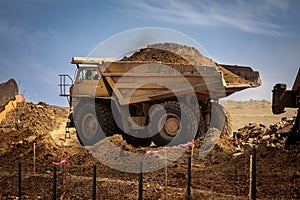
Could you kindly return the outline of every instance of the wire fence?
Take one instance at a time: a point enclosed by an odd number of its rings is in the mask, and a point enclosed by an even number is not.
[[[11,173],[1,175],[0,185],[2,190],[0,199],[140,199],[138,200],[147,199],[300,199],[300,177],[286,177],[287,182],[282,182],[282,178],[283,174],[276,170],[266,173],[258,168],[255,148],[249,158],[249,162],[245,162],[244,169],[237,169],[230,171],[213,172],[209,170],[198,170],[198,163],[194,164],[190,156],[186,156],[185,167],[181,167],[179,172],[176,169],[176,162],[173,166],[154,172],[133,174],[122,172],[115,170],[108,170],[103,166],[99,164],[89,165],[84,166],[80,165],[68,165],[65,159],[52,165],[37,166],[20,161],[16,161],[16,165],[10,169]],[[140,168],[142,173],[143,164],[141,161]],[[249,173],[241,173],[246,170]]]

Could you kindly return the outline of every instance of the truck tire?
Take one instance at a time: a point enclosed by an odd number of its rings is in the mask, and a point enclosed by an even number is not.
[[[196,138],[197,138],[204,134],[207,130],[207,129],[204,119],[202,111],[201,107],[199,110],[199,113],[195,112],[194,113],[197,118],[198,113],[199,115],[198,124],[198,128]]]
[[[213,102],[211,102],[211,118],[210,127],[212,127],[216,128],[222,132],[222,133],[226,133],[227,135],[231,135],[232,133],[233,128],[232,127],[232,122],[230,114],[228,111],[225,111],[225,108],[221,105],[217,103]]]
[[[95,144],[100,140],[108,136],[112,135],[115,128],[114,121],[111,113],[110,108],[100,103],[86,103],[81,105],[75,113],[75,123],[77,135],[80,143],[84,146],[91,146]]]
[[[181,105],[177,102],[171,101],[163,103],[159,106],[150,111],[150,117],[151,120],[150,125],[150,131],[151,135],[155,135],[152,138],[153,142],[158,146],[172,146],[191,141],[196,137],[198,125],[196,117],[192,109],[185,105]],[[182,115],[180,114],[182,110]],[[165,123],[163,124],[164,119]]]
[[[109,102],[110,101],[102,102],[98,102],[100,101],[96,102],[96,106],[99,113],[98,116],[98,120],[100,124],[101,120],[102,122],[101,126],[106,136],[108,137],[119,132],[111,110],[111,106]]]

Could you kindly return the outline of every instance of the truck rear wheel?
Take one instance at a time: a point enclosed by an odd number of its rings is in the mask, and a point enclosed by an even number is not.
[[[150,123],[150,129],[151,135],[154,135],[152,139],[154,143],[158,146],[163,146],[167,145],[170,146],[177,145],[181,143],[185,143],[191,141],[195,138],[197,131],[198,125],[196,117],[193,111],[189,107],[185,105],[180,105],[178,102],[170,101],[164,103],[157,107],[152,110],[150,114],[150,119],[152,120]]]
[[[77,136],[80,142],[84,146],[91,146],[95,144],[100,140],[108,136],[112,135],[116,127],[109,107],[103,104],[99,103],[92,104],[94,103],[87,103],[82,105],[81,105],[75,113],[75,124],[77,132]]]
[[[221,105],[217,103],[213,102],[211,102],[211,122],[210,126],[216,128],[222,132],[223,133],[227,133],[225,134],[231,135],[233,127],[232,129],[232,126],[231,117],[229,112],[225,110],[225,108]]]
[[[201,106],[198,111],[193,111],[196,118],[198,114],[199,115],[198,118],[199,118],[198,121],[198,128],[196,138],[197,138],[204,134],[207,130],[207,129],[204,119],[202,111],[202,110]]]

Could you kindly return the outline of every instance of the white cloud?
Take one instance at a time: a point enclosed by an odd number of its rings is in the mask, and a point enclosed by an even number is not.
[[[281,36],[285,35],[284,26],[274,23],[273,21],[285,15],[285,13],[289,7],[288,1],[275,0],[253,1],[242,1],[238,0],[234,1],[220,1],[223,3],[216,3],[216,1],[182,1],[176,0],[154,1],[137,0],[135,1],[129,1],[128,5],[134,8],[133,13],[136,15],[172,23],[191,25],[208,26],[225,26],[239,29],[245,32],[274,36]]]

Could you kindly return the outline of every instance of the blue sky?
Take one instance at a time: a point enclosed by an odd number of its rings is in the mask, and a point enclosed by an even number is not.
[[[204,47],[210,57],[220,63],[252,66],[256,70],[260,72],[263,85],[258,88],[246,90],[232,95],[230,99],[244,100],[251,99],[266,99],[271,100],[271,91],[274,84],[280,82],[287,83],[290,89],[292,85],[300,64],[300,1],[262,0],[244,1],[240,0],[224,1],[219,0],[211,1],[200,1],[196,0],[184,1],[173,0],[163,1],[146,1],[142,0],[108,1],[46,0],[26,0],[22,1],[10,0],[1,0],[0,5],[0,82],[13,78],[20,83],[20,93],[24,93],[27,99],[35,102],[42,101],[56,105],[67,105],[66,99],[59,97],[58,74],[67,73],[73,76],[75,67],[70,64],[71,56],[86,56],[98,44],[115,34],[132,29],[147,27],[160,27],[178,31],[194,39]]]

